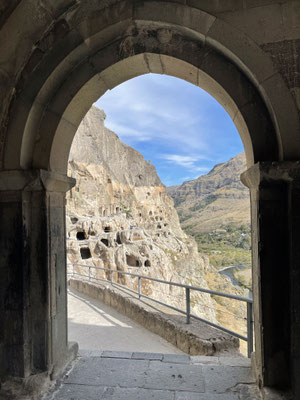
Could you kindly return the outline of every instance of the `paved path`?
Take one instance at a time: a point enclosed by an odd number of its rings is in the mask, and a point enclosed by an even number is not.
[[[244,358],[233,358],[203,357],[173,354],[164,354],[101,351],[89,352],[82,351],[83,355],[64,379],[59,383],[54,391],[46,396],[43,400],[191,400],[257,400],[261,399],[253,380],[249,365],[249,360]]]
[[[183,354],[183,352],[159,336],[149,331],[127,317],[117,312],[117,311],[101,302],[90,298],[81,293],[77,292],[72,288],[68,293],[69,340],[77,342],[80,350],[105,350],[150,352],[163,353]]]
[[[260,400],[251,372],[249,359],[241,357],[234,358],[197,356],[191,357],[185,354],[158,336],[153,334],[134,322],[104,304],[73,290],[69,292],[69,340],[79,342],[79,357],[73,364],[72,368],[42,400]]]

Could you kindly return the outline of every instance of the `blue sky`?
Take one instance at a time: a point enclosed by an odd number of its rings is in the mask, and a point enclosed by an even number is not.
[[[140,151],[146,160],[150,160],[157,170],[159,177],[166,186],[178,184],[195,178],[206,173],[217,163],[223,162],[243,151],[243,146],[238,133],[232,121],[227,113],[218,102],[205,91],[183,80],[165,75],[147,74],[130,80],[105,93],[94,105],[105,110],[106,116],[105,125],[119,136],[122,141]]]

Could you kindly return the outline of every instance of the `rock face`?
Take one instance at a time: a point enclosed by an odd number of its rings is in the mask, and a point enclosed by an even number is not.
[[[244,153],[241,153],[225,163],[217,164],[209,173],[194,180],[185,182],[181,185],[168,187],[168,192],[173,199],[183,227],[188,227],[193,232],[205,232],[213,230],[230,223],[243,224],[250,224],[250,209],[249,190],[240,182],[240,174],[246,170],[246,162]]]
[[[194,240],[183,232],[172,200],[157,175],[155,168],[143,158],[139,152],[121,142],[116,134],[107,129],[104,125],[105,115],[103,111],[93,107],[83,120],[74,139],[69,160],[69,175],[77,179],[77,184],[69,193],[67,199],[67,249],[68,265],[74,265],[75,272],[87,275],[89,270],[83,266],[108,268],[118,271],[130,272],[180,283],[192,283],[206,288],[205,272],[210,269],[208,258],[199,254]],[[142,280],[142,293],[185,309],[185,292],[183,288]],[[193,311],[200,316],[215,321],[215,306],[209,295],[198,293],[192,295]],[[138,285],[137,279],[124,275],[114,273],[114,280],[124,283],[137,291]],[[90,276],[99,278],[110,275],[100,269],[90,268]]]

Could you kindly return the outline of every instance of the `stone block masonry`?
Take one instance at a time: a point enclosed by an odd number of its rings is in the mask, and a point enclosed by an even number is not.
[[[146,353],[96,351],[98,352],[81,352],[81,357],[63,379],[42,400],[69,400],[80,399],[97,400],[101,399],[122,400],[141,400],[145,399],[162,400],[260,400],[261,396],[251,374],[250,363],[247,358],[242,365],[239,358],[205,357],[181,355],[173,355],[171,359],[165,354],[151,354],[148,358]],[[229,358],[229,363],[223,364]]]

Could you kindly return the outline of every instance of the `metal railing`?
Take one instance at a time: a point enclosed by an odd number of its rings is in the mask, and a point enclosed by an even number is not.
[[[192,318],[199,320],[242,340],[247,342],[247,347],[248,357],[250,358],[253,348],[253,300],[249,298],[207,289],[179,283],[149,277],[133,273],[100,267],[83,265],[84,264],[68,264],[68,267],[72,266],[72,273],[67,273],[70,275],[83,277],[90,281],[92,280],[108,282],[112,284],[123,288],[138,295],[139,299],[145,298],[174,310],[182,314],[186,315],[186,323],[190,324]],[[191,313],[191,290],[227,298],[247,303],[247,337],[236,332]],[[146,295],[142,293],[142,280],[145,280],[157,282],[171,286],[181,287],[185,289],[185,299],[186,309],[182,310],[173,306]],[[120,274],[132,276],[138,278],[138,291],[134,290],[114,281],[114,274]],[[91,273],[91,269],[105,271],[110,273],[110,279],[106,279],[93,276]],[[75,271],[75,266],[88,269],[88,275],[81,274]]]

